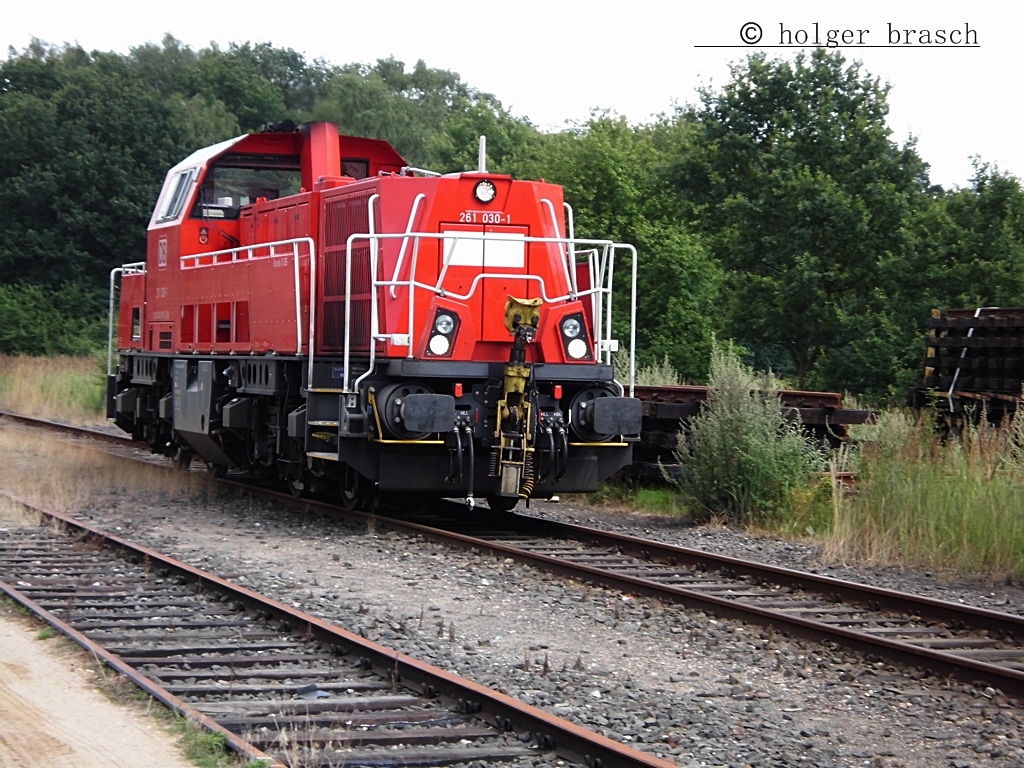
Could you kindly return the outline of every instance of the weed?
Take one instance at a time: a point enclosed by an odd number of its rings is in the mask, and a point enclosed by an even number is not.
[[[56,631],[52,627],[48,626],[43,628],[37,633],[36,638],[38,640],[47,640],[52,638],[56,635]]]
[[[62,356],[48,357],[0,356],[0,407],[27,415],[59,418],[93,423],[102,417],[105,397],[105,357],[102,365],[97,357],[74,357]]]
[[[677,385],[681,383],[681,377],[669,360],[667,354],[660,363],[641,366],[636,372],[636,383],[641,385],[656,386]]]
[[[682,469],[681,476],[673,480],[696,519],[703,521],[719,518],[732,522],[773,527],[781,525],[797,508],[809,506],[799,499],[803,489],[811,483],[815,473],[825,470],[826,458],[803,433],[799,421],[786,419],[782,414],[777,382],[771,374],[756,374],[741,363],[735,349],[714,345],[707,404],[680,435],[676,458]]]
[[[155,496],[188,495],[198,499],[210,489],[209,476],[198,472],[172,472],[169,464],[140,464],[65,441],[12,430],[0,430],[0,450],[7,459],[0,463],[0,487],[28,502],[54,509],[59,512],[75,512],[98,498],[116,495],[113,489],[130,488]],[[0,504],[0,519],[29,520],[31,514],[18,511],[13,501]],[[44,473],[38,471],[38,467],[47,467],[51,470]]]

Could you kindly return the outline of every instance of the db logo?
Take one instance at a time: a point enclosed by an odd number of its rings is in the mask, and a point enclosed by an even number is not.
[[[199,232],[199,243],[204,245],[208,243],[208,238],[209,236],[207,227],[200,227]]]

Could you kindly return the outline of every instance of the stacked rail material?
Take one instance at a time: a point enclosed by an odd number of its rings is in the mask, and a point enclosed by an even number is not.
[[[635,396],[641,400],[643,417],[639,444],[634,446],[633,463],[620,473],[628,478],[647,483],[664,481],[665,474],[674,475],[678,470],[676,454],[679,432],[698,414],[708,401],[708,387],[679,385],[675,386],[635,386]],[[782,413],[789,418],[799,418],[806,432],[824,445],[835,446],[848,440],[848,426],[867,423],[875,415],[870,411],[843,408],[842,395],[836,393],[788,390],[781,390],[779,394]]]
[[[959,414],[973,408],[986,410],[991,421],[998,421],[1008,414],[1012,414],[1021,400],[1024,383],[1024,308],[981,308],[965,309],[933,310],[928,323],[928,342],[921,383],[911,394],[912,405],[919,408],[934,405],[948,414]]]

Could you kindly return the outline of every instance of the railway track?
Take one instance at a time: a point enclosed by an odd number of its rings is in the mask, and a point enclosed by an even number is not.
[[[398,520],[376,518],[376,525],[392,525],[415,533],[512,558],[552,572],[636,594],[650,596],[814,640],[831,642],[863,653],[965,682],[991,686],[1014,698],[1024,699],[1024,617],[748,561],[602,530],[523,515],[484,515],[451,505],[449,514]]]
[[[54,513],[35,510],[51,519],[49,526],[0,530],[0,589],[172,709],[225,738],[228,745],[243,756],[275,766],[403,766],[471,763],[484,764],[555,757],[588,766],[633,768],[671,765],[477,684],[347,632],[307,614],[146,548]]]
[[[1015,698],[1024,698],[1024,620],[1017,616],[761,564],[599,530],[523,515],[496,515],[451,504],[428,515],[393,517],[372,514],[373,524],[404,531],[451,544],[516,559],[550,571],[636,594],[646,595],[818,641],[828,641],[873,656],[973,684],[992,686]],[[372,515],[341,510],[328,504],[276,494],[280,504],[295,504],[366,523]]]

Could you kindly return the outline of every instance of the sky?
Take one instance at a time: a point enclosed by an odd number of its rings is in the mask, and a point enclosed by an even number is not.
[[[1024,15],[1018,5],[988,1],[895,3],[876,0],[839,4],[794,0],[693,3],[635,0],[628,3],[599,3],[592,0],[419,1],[399,0],[268,3],[263,0],[160,4],[103,0],[45,3],[14,2],[3,13],[0,37],[3,50],[24,50],[34,38],[53,44],[77,44],[88,50],[125,52],[148,42],[159,44],[167,32],[194,49],[234,43],[268,43],[338,65],[394,57],[410,68],[420,59],[429,67],[456,72],[467,86],[495,95],[514,116],[526,118],[544,130],[558,130],[586,120],[593,110],[609,111],[639,125],[698,101],[698,88],[720,88],[729,80],[729,68],[756,50],[787,59],[815,44],[828,46],[829,38],[849,62],[860,61],[864,72],[891,86],[889,123],[895,143],[916,139],[918,153],[931,167],[930,180],[947,188],[970,185],[973,158],[1024,179],[1024,142],[1018,129],[1017,46]]]

